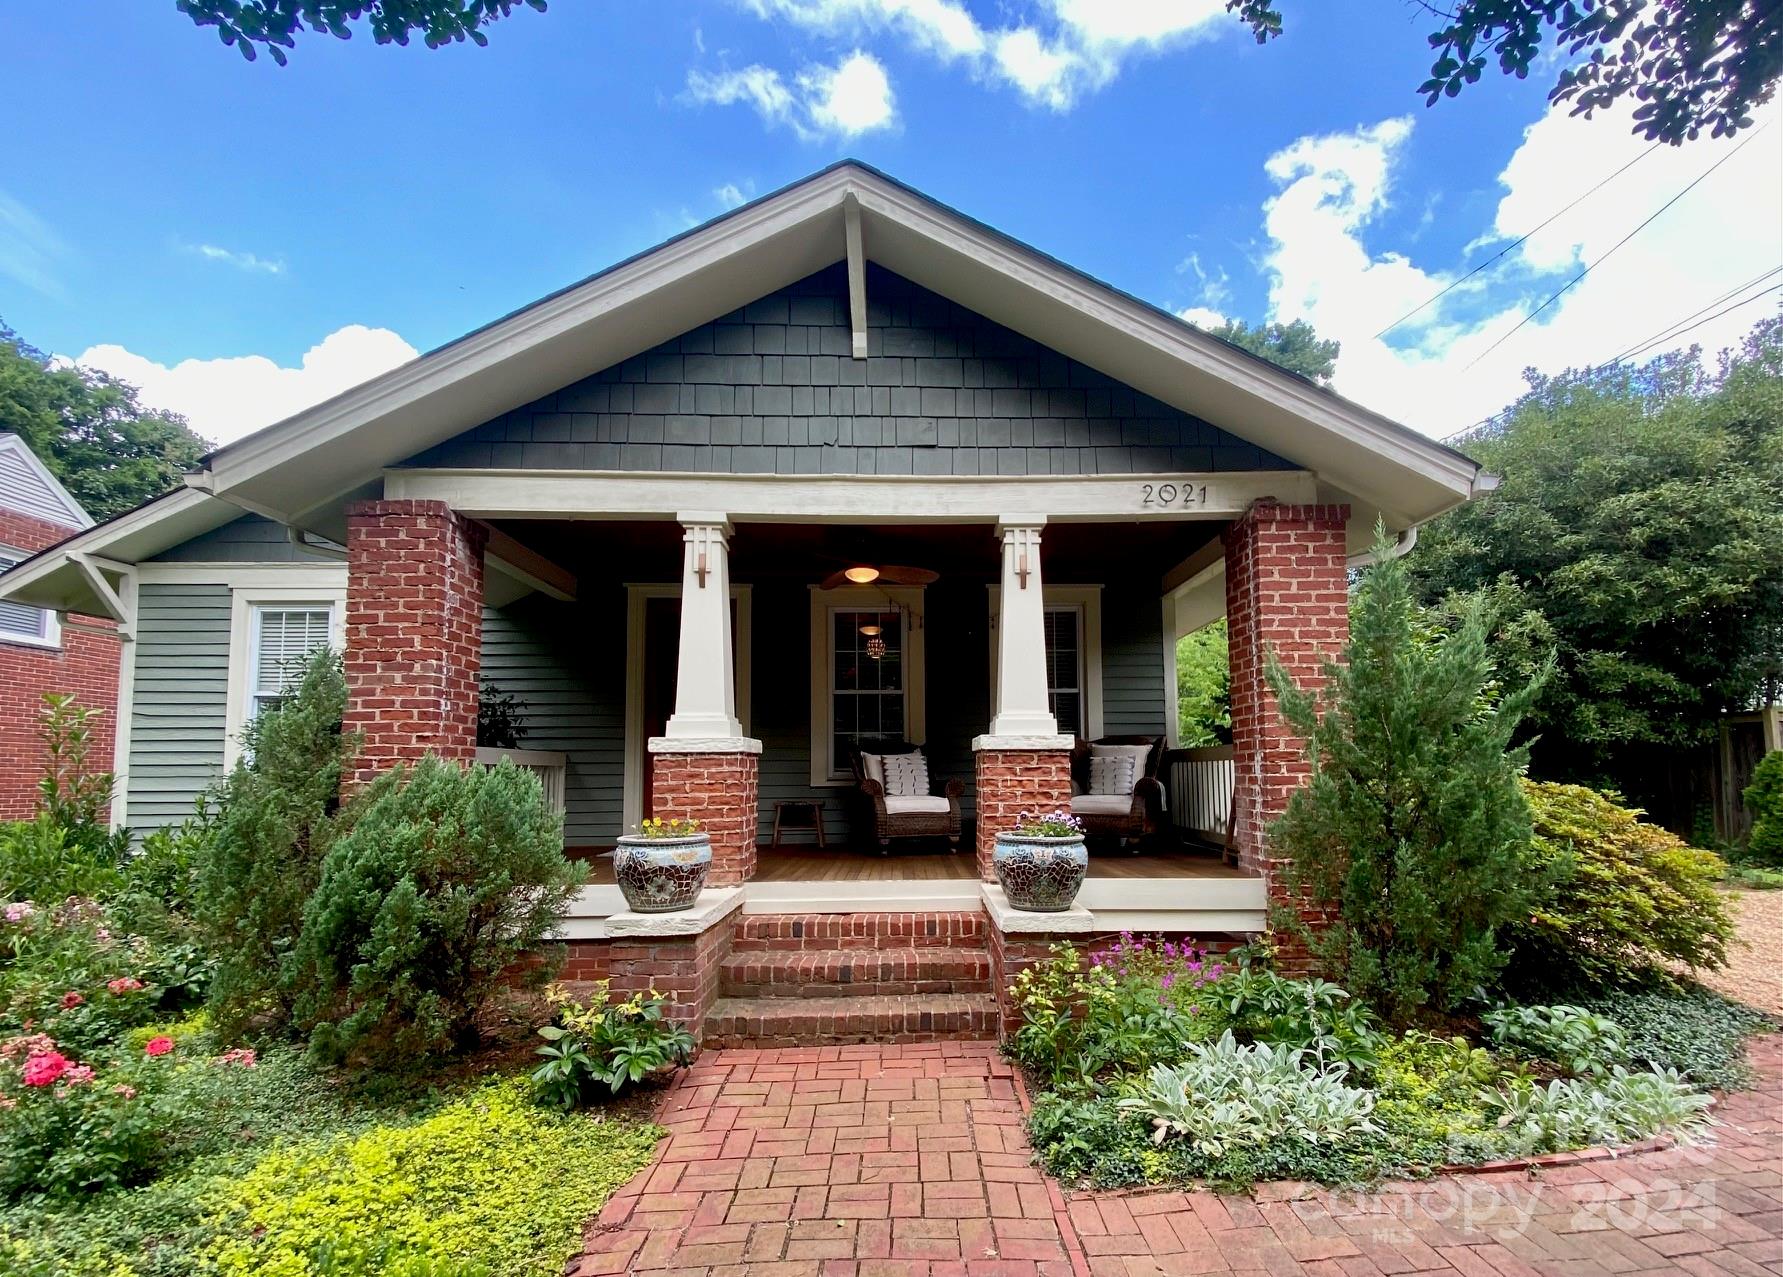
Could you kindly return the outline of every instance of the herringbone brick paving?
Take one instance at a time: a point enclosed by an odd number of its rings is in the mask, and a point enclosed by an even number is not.
[[[724,1277],[1145,1277],[1195,1274],[1298,1277],[1374,1277],[1378,1274],[1461,1274],[1465,1277],[1591,1277],[1675,1273],[1706,1277],[1783,1276],[1783,1036],[1755,1041],[1751,1055],[1763,1084],[1722,1102],[1712,1135],[1698,1146],[1389,1185],[1369,1194],[1332,1192],[1298,1184],[1271,1184],[1246,1197],[1197,1192],[1065,1195],[1028,1163],[1015,1076],[990,1042],[710,1051],[675,1082],[661,1118],[671,1133],[654,1164],[618,1194],[587,1229],[585,1253],[568,1265],[569,1277],[624,1273]]]

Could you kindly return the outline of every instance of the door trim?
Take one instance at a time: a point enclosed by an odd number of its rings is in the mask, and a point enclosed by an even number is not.
[[[681,597],[681,584],[677,583],[627,583],[625,711],[623,771],[622,832],[633,829],[643,817],[643,770],[649,763],[643,729],[644,673],[647,599]],[[735,605],[735,684],[736,712],[745,736],[749,735],[751,719],[752,663],[752,586],[732,584],[730,593]]]

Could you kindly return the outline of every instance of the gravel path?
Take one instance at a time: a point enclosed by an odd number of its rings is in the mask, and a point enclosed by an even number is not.
[[[1730,908],[1735,914],[1739,936],[1729,952],[1729,965],[1721,971],[1699,975],[1703,983],[1723,993],[1772,1014],[1783,1014],[1783,890],[1762,891],[1739,889],[1726,892]]]

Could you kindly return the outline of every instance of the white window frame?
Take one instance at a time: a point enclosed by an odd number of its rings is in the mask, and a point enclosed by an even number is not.
[[[62,646],[60,618],[55,611],[48,609],[33,609],[39,612],[42,618],[41,632],[35,636],[0,628],[0,643],[59,650]],[[0,545],[0,556],[12,559],[14,567],[32,557],[32,553],[10,545]],[[0,572],[11,571],[10,567]]]
[[[1075,610],[1080,616],[1080,664],[1082,723],[1084,739],[1099,739],[1104,733],[1102,621],[1102,585],[1042,585],[1044,610]],[[990,585],[988,589],[988,626],[990,661],[990,685],[995,696],[999,662],[998,631],[1001,585]],[[991,713],[994,718],[998,708],[993,704]]]
[[[259,613],[267,609],[318,610],[325,608],[330,612],[329,643],[338,651],[344,648],[346,587],[327,588],[294,583],[290,586],[232,586],[231,641],[225,727],[224,770],[232,769],[242,754],[241,735],[251,716],[258,650]]]
[[[643,818],[643,775],[651,763],[644,734],[644,653],[647,601],[654,598],[681,598],[682,588],[679,583],[627,583],[627,644],[625,700],[625,731],[622,785],[622,830],[633,830]],[[734,605],[734,637],[735,667],[733,671],[735,711],[745,737],[750,734],[752,682],[752,585],[732,583],[730,592]]]
[[[833,756],[833,676],[835,653],[833,616],[837,610],[886,609],[894,607],[904,612],[904,739],[919,745],[926,742],[926,672],[923,587],[872,587],[827,589],[810,588],[810,783],[815,787],[842,787],[853,783],[844,761]]]

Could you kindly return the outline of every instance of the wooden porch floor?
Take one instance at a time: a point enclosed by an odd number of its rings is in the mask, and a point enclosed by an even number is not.
[[[897,851],[884,856],[842,848],[822,850],[807,846],[760,847],[756,882],[823,882],[968,881],[976,877],[972,852],[964,848],[959,854],[925,850]],[[1132,855],[1091,852],[1089,878],[1124,879],[1151,878],[1243,878],[1251,875],[1223,863],[1217,854],[1185,851]],[[601,852],[590,858],[590,883],[613,884],[614,878],[610,852]]]

